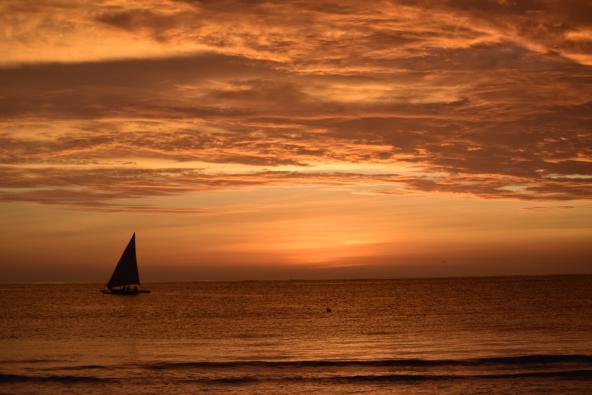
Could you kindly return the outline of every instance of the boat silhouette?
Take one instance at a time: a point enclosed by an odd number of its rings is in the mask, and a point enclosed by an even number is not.
[[[150,293],[150,291],[146,289],[139,289],[140,281],[136,257],[135,232],[131,238],[118,262],[110,279],[106,285],[106,289],[100,291],[105,294],[122,295],[136,295],[142,293]]]

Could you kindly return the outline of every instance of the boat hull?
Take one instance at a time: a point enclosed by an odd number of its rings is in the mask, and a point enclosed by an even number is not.
[[[128,296],[132,296],[144,293],[150,293],[150,290],[144,290],[146,289],[138,290],[126,290],[128,291],[120,290],[106,290],[104,289],[100,291],[104,294],[115,295]]]

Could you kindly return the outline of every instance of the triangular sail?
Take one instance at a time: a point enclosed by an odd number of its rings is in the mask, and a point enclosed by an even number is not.
[[[135,233],[134,233],[123,253],[107,285],[108,288],[126,285],[140,284],[139,276],[136,258],[135,239]]]

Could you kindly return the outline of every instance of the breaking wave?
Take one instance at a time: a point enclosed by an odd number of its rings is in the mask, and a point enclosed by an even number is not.
[[[426,359],[388,359],[366,360],[312,360],[290,361],[234,361],[212,362],[205,361],[185,362],[161,362],[145,365],[146,368],[153,369],[214,368],[214,369],[260,367],[268,368],[311,367],[346,367],[350,366],[385,367],[430,367],[465,366],[508,365],[512,366],[565,363],[580,363],[585,364],[592,363],[592,355],[525,355],[523,356],[493,357],[470,359],[442,359],[438,360]]]
[[[42,375],[0,374],[0,383],[30,383],[97,384],[123,382],[131,377],[120,377],[130,371],[145,370],[141,380],[147,383],[164,380],[180,383],[192,383],[208,385],[245,385],[250,383],[282,381],[291,382],[315,382],[319,383],[360,382],[393,383],[465,380],[558,379],[592,380],[592,355],[534,355],[492,357],[467,359],[392,359],[358,360],[247,361],[209,362],[205,361],[187,362],[162,362],[133,365],[92,365],[66,366],[41,369]],[[387,368],[392,367],[402,371],[373,372],[372,367]],[[450,371],[445,367],[473,367],[477,370]],[[78,372],[82,375],[62,375],[63,371]],[[104,377],[88,374],[99,369]],[[361,368],[351,371],[338,369],[347,367]],[[329,371],[321,368],[337,368]],[[173,371],[168,375],[167,370]],[[139,377],[134,373],[133,378]],[[151,375],[148,371],[155,371]]]
[[[109,378],[103,378],[92,376],[80,376],[58,375],[38,376],[34,376],[11,374],[0,374],[0,383],[11,383],[34,382],[51,382],[67,384],[74,383],[99,383],[113,381]]]

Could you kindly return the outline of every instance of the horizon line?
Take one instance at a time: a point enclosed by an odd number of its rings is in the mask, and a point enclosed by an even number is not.
[[[428,280],[481,279],[538,277],[563,277],[586,276],[592,276],[592,272],[580,272],[576,273],[562,273],[540,274],[513,274],[491,275],[444,276],[422,277],[415,276],[405,277],[371,277],[349,278],[306,279],[306,278],[280,279],[248,279],[234,280],[230,279],[226,280],[184,280],[162,281],[150,281],[141,283],[141,285],[154,284],[194,283],[231,283],[254,282],[319,282],[342,281],[388,281],[411,280]],[[0,286],[7,285],[105,285],[101,282],[73,281],[66,282],[54,281],[41,281],[39,282],[0,282]]]

